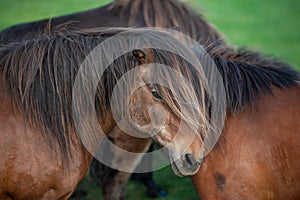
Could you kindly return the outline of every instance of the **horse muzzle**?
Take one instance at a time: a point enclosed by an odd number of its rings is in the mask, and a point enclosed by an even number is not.
[[[170,159],[172,160],[171,165],[173,170],[176,175],[181,177],[184,176],[190,176],[196,174],[199,169],[203,159],[202,158],[198,159],[197,159],[190,153],[186,153],[176,160]]]

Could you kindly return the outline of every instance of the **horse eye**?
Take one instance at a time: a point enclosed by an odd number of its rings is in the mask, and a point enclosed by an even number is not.
[[[158,91],[151,91],[152,95],[155,99],[161,100],[163,98],[156,92]]]

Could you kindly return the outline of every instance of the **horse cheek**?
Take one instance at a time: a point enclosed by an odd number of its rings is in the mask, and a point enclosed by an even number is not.
[[[151,123],[151,120],[149,115],[148,106],[146,105],[150,104],[149,100],[150,99],[146,97],[146,92],[142,89],[138,89],[131,97],[129,103],[129,120],[133,121],[138,126],[143,126],[147,125]]]

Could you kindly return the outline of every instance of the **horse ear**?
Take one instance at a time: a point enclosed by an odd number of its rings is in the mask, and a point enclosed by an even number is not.
[[[154,57],[153,50],[149,49],[136,49],[138,50],[133,50],[132,52],[135,57],[136,57],[139,62],[139,64],[143,64],[152,63],[154,61]]]

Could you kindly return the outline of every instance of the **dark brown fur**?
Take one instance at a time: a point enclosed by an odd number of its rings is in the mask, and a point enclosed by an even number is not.
[[[50,30],[55,29],[58,25],[66,23],[68,24],[67,29],[70,30],[86,28],[103,27],[153,27],[172,28],[178,25],[184,33],[195,39],[201,39],[201,44],[224,43],[222,38],[215,28],[210,25],[204,18],[203,16],[197,13],[187,5],[176,0],[165,0],[161,1],[153,0],[115,0],[113,3],[97,8],[64,16],[32,22],[15,25],[7,28],[0,32],[0,43],[5,44],[13,41],[17,41],[34,38],[39,34],[44,32],[45,29]]]
[[[222,174],[218,172],[217,171],[214,175],[215,183],[217,187],[220,191],[223,191],[226,184],[226,177]]]

